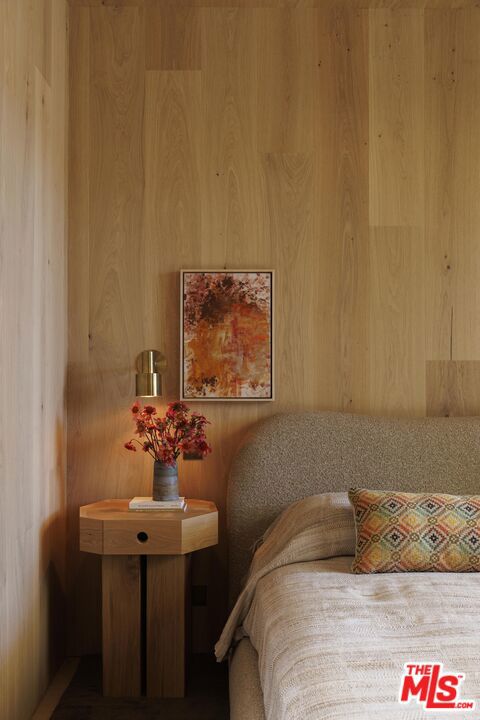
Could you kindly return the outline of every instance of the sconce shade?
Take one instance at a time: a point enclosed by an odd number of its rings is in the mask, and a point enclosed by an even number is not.
[[[159,351],[153,350],[145,350],[137,357],[136,366],[137,371],[136,378],[136,397],[161,397],[163,389],[162,386],[162,374],[166,369],[166,359]]]
[[[136,397],[162,397],[162,376],[158,373],[142,373],[136,375]]]

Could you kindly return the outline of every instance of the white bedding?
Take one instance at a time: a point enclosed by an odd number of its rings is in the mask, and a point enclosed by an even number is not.
[[[308,498],[291,506],[268,532],[253,561],[249,578],[216,648],[218,659],[225,655],[235,636],[248,635],[259,656],[259,668],[267,720],[454,720],[480,720],[480,574],[416,573],[372,575],[353,575],[350,571],[352,557],[343,557],[353,545],[347,500],[342,494]],[[406,662],[442,662],[446,670],[466,674],[460,693],[461,699],[477,701],[474,711],[426,711],[413,700],[408,706],[398,704],[398,697],[403,667]]]
[[[253,601],[243,626],[259,656],[259,668],[267,720],[406,720],[462,718],[476,720],[480,717],[480,631],[478,622],[480,609],[480,577],[476,574],[401,574],[353,576],[350,572],[351,556],[285,566],[273,571],[258,582]],[[447,670],[466,673],[466,678],[461,690],[462,699],[477,699],[477,711],[425,711],[414,701],[405,707],[397,703],[403,664],[410,661],[442,661]]]

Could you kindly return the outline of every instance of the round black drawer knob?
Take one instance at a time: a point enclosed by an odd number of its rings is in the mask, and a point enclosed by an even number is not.
[[[137,538],[139,542],[144,543],[148,541],[148,535],[146,532],[142,531],[137,534]]]

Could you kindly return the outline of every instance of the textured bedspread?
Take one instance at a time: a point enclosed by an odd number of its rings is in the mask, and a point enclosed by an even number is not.
[[[406,720],[463,718],[480,719],[480,576],[476,574],[402,574],[353,576],[349,573],[352,558],[348,557],[286,566],[273,571],[258,582],[254,599],[244,623],[244,628],[257,652],[267,720]],[[464,699],[477,699],[477,708],[473,711],[425,711],[413,701],[405,707],[397,703],[403,664],[410,661],[430,662],[441,661],[447,670],[465,673],[466,678],[460,690]]]
[[[249,578],[216,648],[218,659],[225,655],[235,636],[248,635],[259,656],[259,667],[267,720],[454,720],[480,720],[480,574],[416,573],[373,575],[353,575],[350,571],[354,541],[351,511],[342,493],[308,498],[291,506],[270,529],[253,560]],[[446,670],[466,675],[460,693],[462,699],[477,701],[474,711],[426,711],[414,701],[407,705],[400,705],[398,699],[403,667],[406,662],[443,663]]]

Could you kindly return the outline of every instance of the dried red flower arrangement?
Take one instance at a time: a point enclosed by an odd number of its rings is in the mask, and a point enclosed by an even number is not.
[[[185,403],[177,401],[168,404],[166,413],[164,417],[158,417],[156,408],[151,405],[146,405],[142,408],[137,401],[131,408],[132,417],[136,426],[135,434],[143,441],[133,438],[123,445],[128,450],[136,452],[138,445],[144,452],[148,452],[154,460],[174,467],[179,454],[185,452],[206,455],[213,450],[206,440],[205,427],[209,422],[203,415],[191,411]]]

